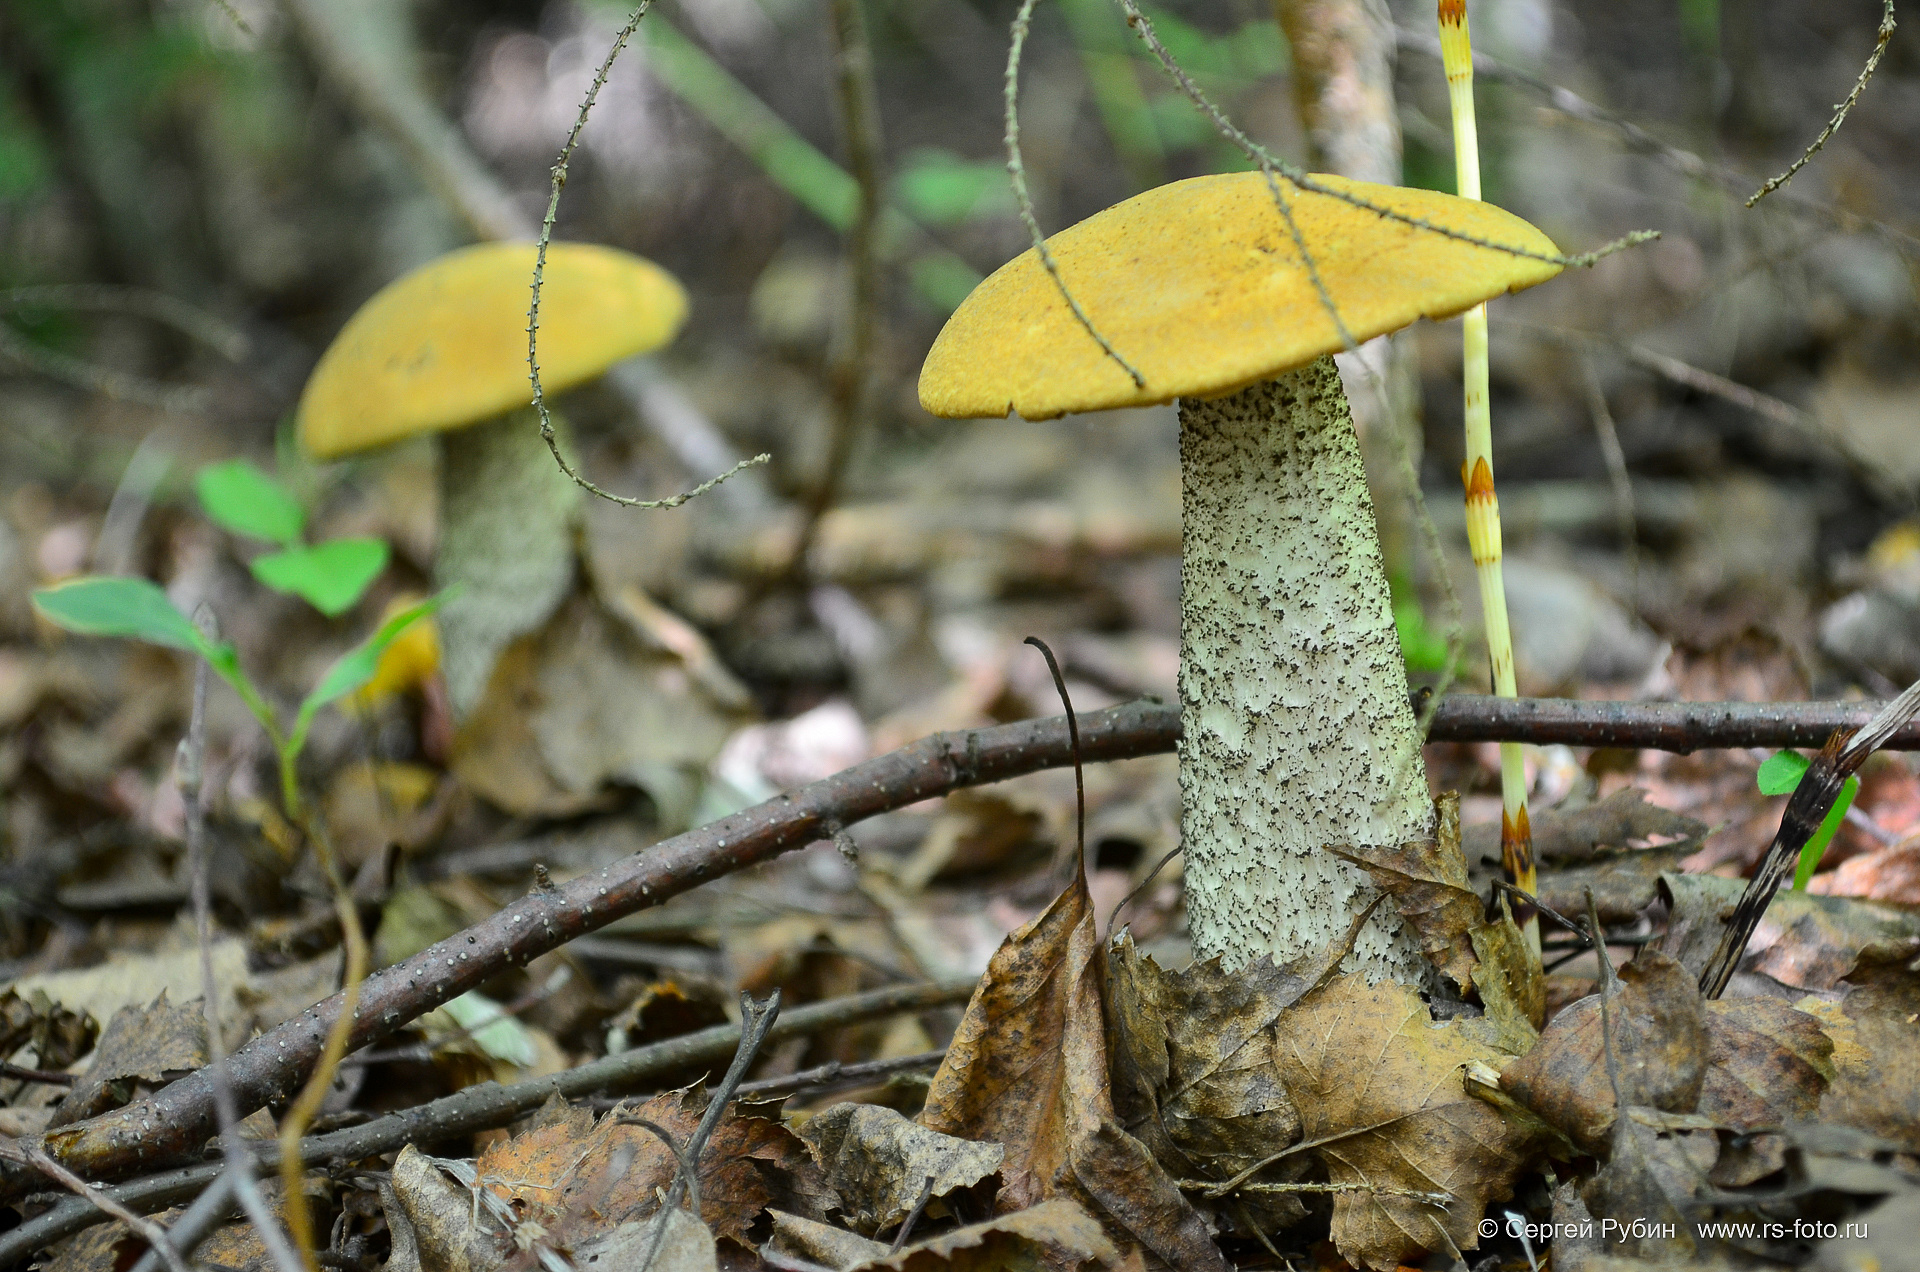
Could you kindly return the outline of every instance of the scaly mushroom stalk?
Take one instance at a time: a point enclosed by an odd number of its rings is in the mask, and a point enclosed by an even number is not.
[[[1484,302],[1462,315],[1465,453],[1462,469],[1469,547],[1476,570],[1496,697],[1517,698],[1512,641],[1504,587],[1501,534],[1491,452],[1487,314]],[[1481,200],[1470,31],[1464,0],[1439,0],[1438,19],[1444,69],[1448,83],[1455,148],[1457,194],[1464,199]],[[1529,895],[1537,890],[1521,743],[1500,743],[1503,809],[1501,838],[1503,865],[1511,881]],[[1538,957],[1540,939],[1538,917],[1529,915],[1524,923],[1528,941]]]
[[[1433,815],[1359,445],[1335,363],[1325,358],[1225,397],[1180,399],[1183,516],[1180,779],[1188,913],[1196,954],[1242,963],[1267,952],[1280,959],[1336,939],[1375,894],[1360,872],[1324,849],[1340,844],[1396,845],[1431,834]],[[1395,916],[1375,915],[1355,942],[1355,963],[1369,972],[1418,983],[1424,961]]]

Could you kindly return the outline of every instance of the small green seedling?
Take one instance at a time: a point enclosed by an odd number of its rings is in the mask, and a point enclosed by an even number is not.
[[[1849,776],[1822,824],[1802,849],[1792,883],[1792,890],[1802,890],[1815,871],[1827,846],[1835,836],[1860,787],[1858,776]],[[1756,774],[1756,783],[1761,793],[1768,795],[1789,795],[1797,788],[1809,766],[1809,761],[1799,753],[1789,750],[1777,753],[1762,764]]]
[[[329,617],[336,617],[353,606],[387,565],[390,550],[385,540],[364,537],[335,539],[314,546],[305,543],[305,511],[282,485],[246,460],[233,460],[207,466],[197,475],[194,488],[209,519],[232,533],[278,544],[281,550],[255,557],[249,566],[257,581],[276,591],[301,597]]]
[[[88,576],[33,592],[33,601],[39,612],[56,625],[79,634],[128,638],[197,654],[236,691],[267,734],[279,757],[283,801],[289,816],[299,821],[302,807],[296,780],[296,764],[319,710],[370,682],[381,655],[408,627],[440,606],[445,596],[432,597],[393,616],[374,633],[334,663],[297,708],[290,727],[283,729],[279,715],[241,667],[232,643],[211,639],[179,611],[156,584],[143,578]]]

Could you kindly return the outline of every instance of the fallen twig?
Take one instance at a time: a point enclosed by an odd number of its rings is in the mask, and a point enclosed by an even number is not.
[[[967,731],[941,733],[667,841],[547,892],[534,892],[475,925],[365,980],[349,1046],[358,1049],[492,977],[618,919],[724,875],[816,841],[831,839],[834,830],[926,799],[1071,763],[1071,746],[1063,716]],[[1506,740],[1688,752],[1702,748],[1816,746],[1836,728],[1860,728],[1878,707],[1877,703],[1653,703],[1491,698],[1457,694],[1439,702],[1430,741]],[[212,1082],[205,1069],[123,1109],[62,1128],[47,1137],[48,1151],[84,1175],[113,1178],[162,1164],[198,1150],[213,1132]],[[312,1065],[342,1000],[336,995],[249,1043],[227,1061],[237,1102],[249,1110],[289,1094]],[[1100,762],[1170,752],[1179,737],[1179,708],[1142,699],[1088,714],[1079,719],[1083,757]],[[1920,728],[1909,722],[1880,745],[1888,749],[1920,750]],[[0,1180],[0,1200],[30,1190],[32,1177],[10,1168]]]
[[[554,1097],[573,1100],[611,1089],[631,1088],[696,1065],[716,1063],[736,1053],[741,1033],[739,1025],[723,1024],[614,1055],[556,1074],[505,1085],[490,1082],[356,1126],[302,1140],[300,1157],[305,1164],[359,1160],[395,1150],[405,1144],[446,1140],[508,1124]],[[768,1031],[767,1042],[814,1034],[876,1018],[965,1002],[976,982],[960,979],[885,988],[786,1010]],[[196,1196],[227,1168],[218,1162],[166,1171],[100,1191],[112,1201],[131,1210],[159,1210]],[[90,1201],[62,1203],[0,1236],[0,1266],[5,1266],[102,1220]],[[273,1142],[250,1144],[255,1172],[270,1170],[278,1154]]]

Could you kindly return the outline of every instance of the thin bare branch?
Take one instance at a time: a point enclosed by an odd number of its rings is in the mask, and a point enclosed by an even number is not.
[[[1005,117],[1005,141],[1009,178],[1021,218],[1027,229],[1037,255],[1075,317],[1106,355],[1127,373],[1137,388],[1145,388],[1143,375],[1116,350],[1104,334],[1096,327],[1067,286],[1038,222],[1028,187],[1021,148],[1018,116],[1019,68],[1036,0],[1023,0],[1011,24],[1011,37],[1004,81]]]
[[[1835,112],[1825,127],[1797,160],[1784,171],[1767,181],[1746,200],[1745,206],[1750,209],[1763,198],[1787,184],[1831,138],[1845,120],[1867,85],[1888,45],[1896,27],[1893,0],[1883,0],[1883,17],[1876,34],[1876,42],[1847,98],[1835,107]]]
[[[578,486],[597,497],[625,507],[648,509],[672,509],[704,494],[745,469],[770,462],[771,454],[764,453],[744,460],[690,490],[666,498],[650,500],[618,495],[603,489],[576,471],[561,452],[546,401],[537,356],[540,303],[545,264],[568,168],[599,92],[605,86],[615,60],[630,42],[653,0],[642,0],[615,37],[590,86],[553,168],[547,208],[539,229],[528,316],[528,362],[534,406],[539,419],[541,434],[558,466]]]

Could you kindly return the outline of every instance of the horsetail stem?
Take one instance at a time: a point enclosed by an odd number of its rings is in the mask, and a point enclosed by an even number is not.
[[[1463,355],[1465,458],[1462,466],[1469,544],[1479,584],[1495,695],[1510,698],[1518,696],[1503,577],[1500,524],[1492,467],[1486,306],[1482,303],[1463,315]],[[1477,201],[1481,194],[1470,33],[1464,0],[1438,0],[1438,21],[1444,68],[1448,84],[1455,149],[1457,194]],[[1503,806],[1501,839],[1503,864],[1510,881],[1530,896],[1537,884],[1527,807],[1522,748],[1517,742],[1500,744]],[[1538,958],[1540,937],[1537,915],[1521,915],[1529,944]]]

